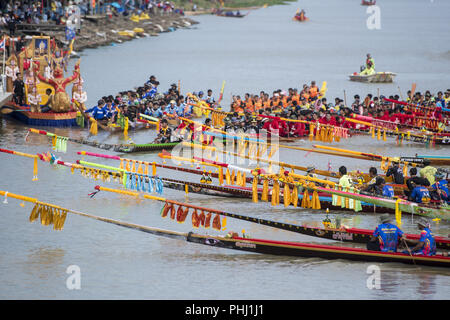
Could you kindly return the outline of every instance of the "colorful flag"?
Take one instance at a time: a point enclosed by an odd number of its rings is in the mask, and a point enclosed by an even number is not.
[[[0,42],[0,50],[4,50],[5,48],[5,37],[3,37]]]

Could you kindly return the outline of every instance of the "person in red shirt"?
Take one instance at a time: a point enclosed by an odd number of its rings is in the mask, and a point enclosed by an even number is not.
[[[301,137],[306,135],[306,128],[304,123],[300,122],[290,122],[289,126],[290,128],[290,136],[297,137]],[[297,119],[298,120],[302,120],[302,116],[298,114]]]

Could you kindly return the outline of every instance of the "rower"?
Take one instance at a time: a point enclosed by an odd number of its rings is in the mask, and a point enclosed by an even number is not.
[[[369,183],[369,185],[361,190],[361,192],[367,193],[371,193],[377,195],[385,195],[390,197],[391,196],[391,192],[392,190],[392,194],[394,189],[390,190],[390,188],[386,186],[385,181],[383,177],[377,176],[374,183]],[[386,189],[384,188],[387,187]]]
[[[435,175],[436,183],[431,186],[433,190],[431,192],[431,196],[436,199],[448,203],[450,203],[450,196],[448,188],[448,182],[445,178],[445,173],[439,170],[438,170]]]
[[[430,166],[430,162],[431,163],[428,159],[426,159],[423,161],[424,167],[419,172],[420,176],[425,178],[429,181],[430,185],[434,184],[435,182],[435,178],[434,176],[437,171],[438,170],[434,167]]]
[[[392,223],[392,219],[389,214],[385,214],[380,217],[380,223],[375,230],[367,244],[367,249],[372,251],[393,252],[397,252],[398,244],[399,240],[406,239],[402,230]]]
[[[423,185],[417,185],[413,182],[411,182],[411,183],[414,187],[411,193],[408,198],[411,201],[413,201],[417,203],[428,203],[431,199],[429,191],[427,187]]]
[[[92,117],[96,120],[102,120],[106,118],[108,112],[105,107],[105,101],[102,99],[101,98],[98,102],[97,106],[95,106],[92,108],[85,111],[85,113],[92,113]]]
[[[160,122],[161,128],[160,128],[158,136],[155,139],[153,143],[167,143],[171,142],[171,138],[172,130],[168,127],[168,123],[167,119],[162,119]]]
[[[419,185],[428,186],[430,185],[428,180],[425,178],[424,178],[417,176],[417,168],[414,167],[409,170],[410,177],[406,182],[408,188],[409,189],[404,191],[404,192],[406,196],[409,196],[412,191],[415,187],[415,185]]]
[[[394,162],[392,166],[388,168],[387,172],[386,173],[386,177],[393,176],[393,182],[396,184],[404,184],[404,180],[403,171],[399,168],[399,164],[398,162]]]
[[[403,253],[407,253],[416,255],[420,255],[431,256],[436,254],[436,245],[434,237],[430,229],[430,225],[428,221],[424,218],[420,218],[417,223],[418,229],[421,231],[419,240],[408,240],[408,242],[416,244],[412,249],[407,248],[407,250]]]
[[[378,175],[377,174],[377,169],[375,167],[371,167],[369,170],[369,176],[370,180],[367,184],[367,186],[362,190],[365,191],[370,191],[366,189],[371,189],[374,188],[369,186],[374,185],[376,184],[376,179]]]
[[[339,186],[344,188],[348,188],[352,186],[352,180],[350,176],[348,175],[347,174],[347,169],[345,166],[341,166],[339,169],[340,176],[341,176],[339,180]]]

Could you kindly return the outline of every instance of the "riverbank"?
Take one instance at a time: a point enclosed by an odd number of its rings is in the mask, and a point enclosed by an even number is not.
[[[197,9],[193,11],[194,4],[183,0],[176,0],[172,2],[174,2],[177,8],[182,8],[187,15],[210,14],[212,9],[217,8],[221,8],[225,10],[253,10],[269,6],[280,5],[288,4],[290,2],[294,2],[297,0],[225,0],[222,7],[220,2],[216,1],[202,0],[198,0],[195,2]]]
[[[76,38],[73,49],[77,52],[87,48],[93,48],[104,45],[109,45],[112,43],[119,43],[146,36],[156,36],[160,33],[174,31],[179,28],[186,28],[199,23],[190,18],[177,14],[150,15],[150,19],[141,19],[138,21],[134,21],[127,17],[122,16],[109,18],[105,16],[87,17],[83,18],[81,33]]]
[[[157,36],[161,33],[174,31],[179,28],[188,28],[198,22],[186,16],[174,13],[157,14],[149,15],[149,18],[136,18],[132,20],[129,16],[121,16],[108,18],[106,15],[86,16],[82,16],[82,23],[80,32],[76,36],[73,47],[74,52],[79,52],[87,48],[94,48],[109,45],[147,36]],[[49,36],[56,39],[57,43],[67,45],[65,34],[65,27],[47,24],[43,25],[29,25],[25,28],[17,27],[16,36],[29,36],[36,35]]]

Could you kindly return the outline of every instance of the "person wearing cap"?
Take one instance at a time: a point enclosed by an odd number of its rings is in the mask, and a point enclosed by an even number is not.
[[[445,173],[439,170],[438,170],[435,175],[436,182],[431,186],[432,190],[430,194],[431,194],[432,198],[449,203],[450,203],[450,196],[448,188],[448,182],[445,178]]]
[[[177,115],[179,110],[176,104],[176,102],[175,100],[171,100],[169,104],[167,105],[166,110],[167,113],[173,115]]]
[[[359,74],[361,75],[370,75],[375,73],[375,65],[374,60],[368,52],[365,65],[365,69]]]
[[[406,238],[403,232],[399,227],[392,223],[392,219],[389,214],[385,214],[380,217],[380,223],[374,231],[367,245],[367,249],[372,251],[393,252],[397,252],[399,242],[401,239],[405,240]]]
[[[408,240],[409,244],[410,242],[416,245],[411,249],[407,248],[407,251],[403,252],[416,255],[420,255],[431,256],[436,254],[436,243],[433,235],[430,229],[430,225],[428,221],[424,218],[420,218],[417,222],[418,229],[421,231],[419,240]]]

